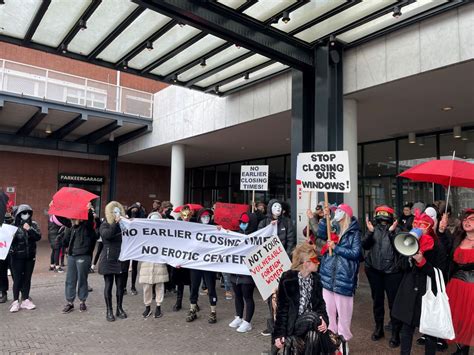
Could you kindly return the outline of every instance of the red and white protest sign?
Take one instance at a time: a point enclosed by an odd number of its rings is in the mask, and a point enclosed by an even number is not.
[[[283,273],[291,268],[291,262],[280,240],[276,235],[255,249],[251,253],[246,256],[245,262],[256,285],[263,299],[266,300],[278,287],[279,281]]]
[[[243,204],[217,203],[216,202],[214,213],[214,223],[221,226],[225,229],[236,231],[240,230],[239,229],[239,220],[242,214],[249,211],[249,205]]]
[[[2,226],[0,226],[0,260],[5,260],[8,254],[12,241],[14,234],[16,233],[17,227],[5,224],[2,224]]]

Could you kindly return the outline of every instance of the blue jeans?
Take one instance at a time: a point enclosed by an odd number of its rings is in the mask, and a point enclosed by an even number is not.
[[[77,293],[78,297],[81,302],[86,302],[88,295],[88,282],[87,280],[89,271],[91,264],[91,255],[81,255],[79,256],[68,256],[67,272],[65,286],[65,293],[66,299],[69,303],[73,303],[76,297],[76,286],[77,288]]]
[[[229,273],[222,273],[224,280],[224,287],[225,291],[231,291],[232,286],[231,281],[231,277]]]

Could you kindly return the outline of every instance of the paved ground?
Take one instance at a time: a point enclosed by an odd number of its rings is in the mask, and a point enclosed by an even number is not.
[[[162,308],[165,315],[160,319],[149,318],[145,320],[141,317],[143,309],[141,289],[138,296],[125,295],[124,308],[130,318],[109,323],[105,319],[105,309],[102,292],[103,284],[102,276],[95,274],[90,274],[90,283],[94,290],[89,296],[87,313],[80,313],[76,304],[76,311],[66,315],[61,313],[64,303],[64,286],[65,274],[58,274],[47,271],[49,254],[48,244],[41,241],[31,294],[38,308],[33,311],[23,310],[15,314],[8,313],[8,304],[0,305],[0,353],[149,353],[170,354],[264,354],[269,348],[269,338],[259,335],[265,324],[266,307],[256,291],[256,312],[253,322],[254,331],[246,334],[239,334],[227,326],[233,318],[233,301],[224,300],[223,289],[219,289],[218,322],[212,325],[207,323],[207,301],[202,295],[200,301],[201,307],[200,318],[190,324],[185,322],[186,311],[171,312],[174,301],[174,295],[166,296]],[[366,280],[362,277],[360,289],[355,299],[355,311],[353,319],[353,327],[354,338],[350,343],[351,354],[397,354],[398,352],[388,348],[388,338],[375,343],[370,340],[373,323],[370,308],[370,295]],[[421,354],[421,348],[415,345],[415,353]]]

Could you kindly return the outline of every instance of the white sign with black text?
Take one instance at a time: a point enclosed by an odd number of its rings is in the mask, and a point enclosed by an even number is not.
[[[330,152],[322,152],[302,153],[298,154],[297,161],[297,180],[301,185],[302,191],[311,191],[347,193],[351,191],[348,151],[332,151]]]
[[[241,169],[240,190],[249,190],[264,191],[268,190],[268,174],[269,170],[268,165],[242,165]]]

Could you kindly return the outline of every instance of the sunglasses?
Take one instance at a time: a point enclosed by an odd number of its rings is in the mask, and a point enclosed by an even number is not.
[[[311,257],[310,257],[308,261],[309,261],[315,264],[319,264],[319,261],[317,257],[315,256]]]
[[[413,223],[413,227],[416,228],[423,229],[427,229],[431,226],[430,223],[422,221],[414,221]]]

